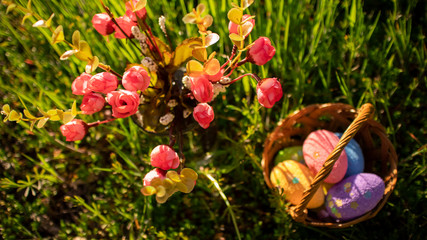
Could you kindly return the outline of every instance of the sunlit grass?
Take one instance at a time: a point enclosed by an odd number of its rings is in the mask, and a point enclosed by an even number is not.
[[[149,152],[157,145],[165,142],[168,138],[144,134],[130,119],[122,119],[90,131],[85,139],[77,143],[66,143],[59,133],[59,122],[49,122],[45,128],[31,133],[27,124],[1,123],[0,173],[0,231],[5,239],[40,238],[69,238],[73,236],[90,238],[163,239],[237,239],[237,235],[244,239],[422,239],[426,234],[426,167],[427,117],[425,96],[427,92],[427,51],[425,37],[427,4],[423,1],[381,1],[373,3],[356,0],[336,1],[284,0],[255,1],[248,11],[256,17],[256,25],[249,40],[262,36],[270,37],[276,49],[276,56],[265,66],[252,68],[262,77],[273,76],[281,78],[285,97],[272,109],[262,109],[256,100],[253,82],[249,79],[230,87],[227,94],[215,100],[216,123],[208,130],[199,129],[186,135],[185,153],[189,166],[202,173],[194,191],[189,195],[177,194],[161,206],[141,194],[142,176],[149,171]],[[369,101],[376,109],[375,119],[385,127],[399,155],[399,178],[397,187],[387,204],[375,218],[346,229],[313,229],[294,222],[283,210],[283,205],[266,186],[259,166],[264,139],[280,119],[308,104],[343,101],[357,108]],[[59,61],[59,56],[68,49],[66,45],[50,45],[50,31],[30,27],[35,19],[31,18],[21,27],[22,13],[16,10],[6,15],[6,5],[0,5],[0,89],[1,105],[8,104],[15,109],[24,109],[24,104],[36,115],[38,106],[44,110],[55,108],[66,110],[79,98],[71,94],[71,83],[84,69],[85,64],[72,57],[66,61]],[[55,13],[54,24],[63,24],[66,39],[71,39],[73,30],[79,30],[100,60],[118,71],[123,71],[127,64],[140,61],[139,52],[124,40],[103,37],[93,30],[90,22],[93,15],[103,10],[99,1],[49,1],[33,0],[33,8],[46,18]],[[184,25],[180,18],[199,3],[205,3],[214,19],[213,30],[222,37],[213,48],[221,56],[230,52],[232,44],[228,37],[227,11],[231,8],[230,0],[174,1],[148,1],[149,21],[156,35],[163,37],[157,22],[160,15],[165,15],[168,32],[175,44],[198,33],[196,27]],[[116,15],[124,14],[124,2],[117,0],[104,1]],[[89,122],[103,118],[106,113],[82,117]],[[28,1],[18,0],[24,6]]]

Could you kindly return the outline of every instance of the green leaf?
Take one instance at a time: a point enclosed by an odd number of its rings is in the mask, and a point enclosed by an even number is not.
[[[247,8],[255,1],[253,0],[244,0],[243,3],[243,4],[242,8],[246,9]]]
[[[205,11],[206,7],[203,3],[200,3],[196,8],[196,12],[200,15]]]
[[[36,117],[34,117],[27,109],[23,109],[25,110],[23,111],[25,116],[29,119],[36,119]]]
[[[12,110],[9,115],[9,121],[17,121],[17,122],[21,120],[22,116],[22,114],[17,112],[18,111]]]
[[[150,196],[156,194],[157,191],[155,190],[157,189],[151,186],[145,186],[147,187],[143,187],[141,190],[141,193],[145,196]]]
[[[37,124],[37,128],[41,128],[44,127],[44,126],[47,122],[49,119],[50,118],[42,118]]]
[[[52,26],[51,25],[52,20],[55,15],[56,14],[52,13],[48,20],[46,22],[46,26],[48,27]]]
[[[13,4],[11,4],[7,7],[6,14],[7,14],[15,8],[16,8],[17,5],[12,3]]]
[[[237,24],[240,24],[242,19],[243,13],[243,11],[241,9],[237,8],[233,8],[228,12],[227,16],[230,21]]]
[[[4,106],[3,104],[2,111],[1,113],[4,114],[9,115],[9,114],[11,110],[9,105],[7,104],[5,104]]]
[[[175,182],[181,182],[181,179],[179,175],[176,171],[168,171],[166,175],[167,177],[168,178]]]
[[[350,11],[349,21],[350,27],[353,27],[356,21],[356,16],[357,4],[356,0],[353,0],[352,3],[352,5]]]
[[[27,4],[27,8],[30,12],[31,11],[31,7],[32,9],[31,4],[31,0],[29,0]]]
[[[30,130],[32,132],[34,128],[35,124],[35,123],[38,121],[35,120],[31,121]]]
[[[62,25],[59,25],[55,30],[52,35],[52,44],[54,44],[64,41],[64,36],[63,29]]]
[[[86,41],[82,40],[81,39],[79,46],[80,47],[79,50],[75,55],[78,59],[83,61],[90,62],[93,57],[90,46],[89,45]]]
[[[65,124],[73,120],[74,118],[73,114],[69,111],[65,112],[64,112],[62,116],[62,120],[64,124]]]
[[[133,12],[138,11],[142,9],[146,6],[147,1],[145,0],[139,0],[135,6],[134,10],[135,11]]]
[[[32,13],[26,13],[23,18],[21,24],[22,25],[24,25],[26,19],[27,19],[32,16]]]
[[[75,30],[72,36],[72,43],[75,49],[79,50],[80,48],[80,33],[77,29],[76,32]]]
[[[69,50],[65,52],[60,56],[60,60],[66,60],[73,55],[79,52],[79,50],[78,50],[72,49],[74,50]]]
[[[77,106],[76,99],[73,103],[72,107],[71,112],[74,118],[78,113],[77,110]]]
[[[88,63],[85,68],[85,72],[89,74],[90,74],[90,73],[95,71],[99,65],[99,58],[96,56],[94,56],[93,60]]]

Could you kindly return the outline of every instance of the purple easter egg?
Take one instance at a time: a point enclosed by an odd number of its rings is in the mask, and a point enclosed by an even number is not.
[[[348,168],[346,173],[344,177],[348,177],[355,174],[362,173],[364,169],[364,158],[362,150],[360,146],[355,139],[351,139],[347,145],[344,149],[346,153],[348,161]],[[334,134],[340,138],[341,138],[342,134],[343,133],[336,133]]]
[[[334,133],[326,130],[318,130],[309,134],[305,140],[303,144],[303,154],[306,164],[315,176],[319,172],[327,158],[333,150],[338,143],[339,139]],[[323,182],[330,183],[336,183],[342,180],[344,177],[348,167],[347,155],[346,155],[345,151],[342,151],[341,155],[335,163],[330,174]]]
[[[333,186],[329,191],[326,198],[326,208],[330,216],[339,221],[347,221],[358,217],[373,209],[383,197],[385,185],[382,179],[377,175],[370,173],[360,173],[344,179],[339,183]]]

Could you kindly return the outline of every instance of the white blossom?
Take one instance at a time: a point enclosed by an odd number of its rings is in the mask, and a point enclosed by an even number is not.
[[[158,67],[156,63],[149,57],[145,57],[141,62],[142,65],[146,67],[152,72],[157,72]]]
[[[168,107],[172,108],[178,105],[178,101],[177,103],[176,99],[171,99],[167,104]]]
[[[186,87],[187,89],[191,89],[191,77],[187,76],[185,76],[182,78],[182,82],[185,88]]]
[[[168,113],[164,115],[165,116],[160,117],[159,121],[161,124],[166,126],[166,125],[170,124],[173,120],[175,116],[171,113]]]
[[[165,18],[164,16],[160,16],[159,19],[159,24],[162,31],[166,36],[167,34],[165,24]]]
[[[226,87],[230,86],[228,85],[223,85],[219,83],[215,83],[217,84],[213,84],[213,99],[217,97],[219,94],[220,93],[225,93],[226,91]]]

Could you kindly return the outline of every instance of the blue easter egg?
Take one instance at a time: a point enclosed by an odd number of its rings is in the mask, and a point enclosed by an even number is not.
[[[347,155],[348,161],[348,167],[347,171],[345,175],[345,178],[359,173],[362,173],[364,169],[364,157],[361,149],[358,143],[353,139],[351,139],[347,146],[344,149]],[[340,138],[341,138],[342,134],[343,133],[333,133]]]

